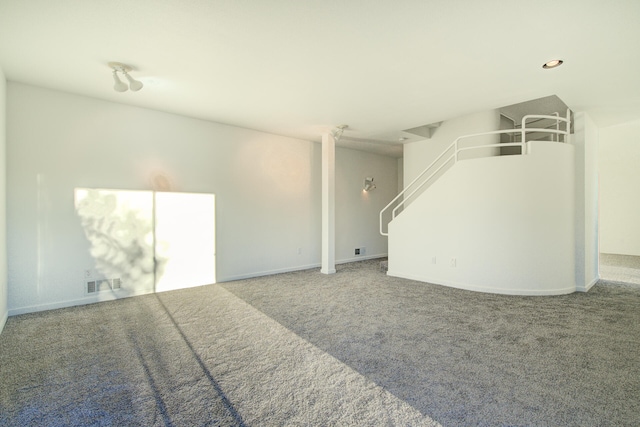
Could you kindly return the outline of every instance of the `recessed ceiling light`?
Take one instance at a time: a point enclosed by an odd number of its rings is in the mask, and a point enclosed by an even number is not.
[[[544,69],[549,69],[557,67],[563,64],[563,60],[555,59],[557,60],[552,60],[545,63],[543,66]]]
[[[403,142],[409,139],[406,137],[400,137],[398,140],[401,142]]]

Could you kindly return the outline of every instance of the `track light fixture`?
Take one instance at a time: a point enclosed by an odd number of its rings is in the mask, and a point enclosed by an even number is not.
[[[348,125],[344,124],[343,125],[339,125],[331,132],[336,142],[338,142],[343,134],[345,129],[348,128]]]
[[[128,90],[128,88],[126,84],[120,80],[116,70],[114,68],[113,72],[114,86],[114,90],[118,92],[124,92]]]
[[[118,92],[124,92],[130,89],[133,91],[139,91],[143,87],[143,83],[131,77],[128,73],[133,70],[131,67],[125,64],[117,62],[109,62],[108,65],[112,68],[113,72],[114,86],[114,90]],[[120,73],[125,77],[129,84],[128,86],[119,78],[118,73]]]

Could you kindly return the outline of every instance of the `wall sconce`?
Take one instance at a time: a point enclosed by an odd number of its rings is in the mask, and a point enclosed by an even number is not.
[[[143,87],[143,83],[134,79],[128,74],[132,69],[131,67],[125,64],[117,62],[109,62],[108,65],[112,68],[113,72],[114,86],[114,90],[118,92],[124,92],[130,89],[133,91],[138,91]],[[122,74],[126,79],[129,83],[129,86],[121,80],[118,75],[118,72]]]
[[[364,183],[363,190],[367,192],[376,189],[376,185],[373,182],[374,179],[371,177],[367,177],[366,179],[365,177]]]

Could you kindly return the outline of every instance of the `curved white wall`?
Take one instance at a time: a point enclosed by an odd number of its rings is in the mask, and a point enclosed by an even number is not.
[[[499,129],[500,114],[498,110],[489,110],[450,119],[443,122],[434,132],[431,138],[404,144],[404,165],[403,169],[405,186],[411,182],[433,161],[460,136],[493,131]],[[500,138],[496,135],[487,135],[463,140],[460,147],[465,147],[497,143]],[[483,157],[499,151],[489,148],[468,151],[463,153],[461,158]]]
[[[530,145],[530,155],[497,157],[460,161],[389,225],[389,275],[471,290],[497,293],[529,295],[546,295],[570,293],[576,290],[574,271],[574,147],[567,144],[537,142]]]

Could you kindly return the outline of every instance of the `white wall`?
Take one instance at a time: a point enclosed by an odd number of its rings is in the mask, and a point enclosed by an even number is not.
[[[561,294],[575,291],[574,262],[574,149],[572,145],[547,142],[531,143],[531,153],[525,156],[490,157],[459,162],[412,204],[389,225],[389,275],[473,290],[515,294]]]
[[[125,190],[149,190],[159,186],[169,191],[216,194],[217,281],[222,281],[319,266],[321,234],[320,178],[321,152],[319,144],[34,87],[10,82],[7,97],[7,205],[9,269],[9,310],[11,314],[95,301],[84,295],[84,272],[95,265],[74,207],[74,188],[107,188]],[[387,186],[395,190],[397,183],[395,159],[341,149],[336,149],[337,170],[350,169],[336,177],[337,198],[336,223],[340,224],[337,261],[351,253],[353,245],[366,245],[369,254],[386,254],[386,241],[377,237],[377,227],[362,228],[360,223],[373,223],[386,200]],[[362,174],[375,177],[381,191],[368,199],[347,194],[361,186]]]
[[[7,265],[6,228],[6,128],[6,80],[1,67],[0,70],[0,333],[2,330],[8,317]]]
[[[348,149],[336,150],[336,258],[337,262],[353,261],[368,258],[375,258],[387,255],[387,238],[379,234],[379,212],[385,205],[397,195],[397,162],[394,158]],[[364,180],[367,176],[373,178],[377,189],[367,192],[363,191]],[[356,257],[354,249],[366,247],[366,252]]]
[[[466,135],[497,130],[499,126],[500,115],[498,110],[489,110],[445,121],[435,131],[430,139],[404,144],[404,180],[405,186],[411,182],[457,138]],[[498,142],[498,135],[464,140],[463,145],[468,146],[489,144]],[[464,158],[484,156],[488,152],[497,152],[497,149],[477,149],[466,153]]]
[[[397,181],[398,179],[397,194],[399,194],[404,188],[404,159],[400,157],[397,161],[398,176]]]
[[[640,181],[640,119],[615,126],[599,129],[599,138],[598,161],[600,184],[600,252],[609,253],[640,256]]]
[[[576,162],[575,171],[576,192],[575,197],[576,208],[575,231],[575,274],[577,291],[587,291],[596,283],[599,277],[598,266],[598,168],[597,162],[598,152],[598,129],[588,114],[582,112],[574,113],[574,133],[571,137],[571,142],[575,149]]]

